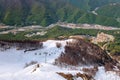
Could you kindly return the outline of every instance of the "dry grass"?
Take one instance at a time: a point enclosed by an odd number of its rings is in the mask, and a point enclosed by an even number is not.
[[[76,73],[75,75],[62,73],[56,73],[68,80],[75,80],[72,78],[79,78],[80,77],[84,80],[94,80],[94,79],[91,75],[83,73],[84,74],[80,73]]]
[[[73,80],[73,75],[72,74],[68,74],[60,73],[56,73],[68,80]]]

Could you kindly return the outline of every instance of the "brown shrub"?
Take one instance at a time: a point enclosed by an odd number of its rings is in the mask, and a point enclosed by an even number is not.
[[[36,61],[31,61],[30,63],[26,63],[25,66],[26,67],[39,63]]]
[[[92,76],[96,76],[95,75],[98,70],[98,67],[93,67],[95,68],[84,68],[81,70],[87,73]]]
[[[62,46],[62,44],[57,42],[56,45],[57,48],[61,48]]]
[[[91,76],[93,75],[88,74],[84,74],[78,73],[76,74],[77,78],[80,77],[84,80],[93,80],[95,79]]]
[[[0,45],[1,43],[5,45],[2,46],[6,46],[15,47],[19,50],[24,49],[33,49],[42,48],[43,47],[43,43],[38,41],[32,41],[26,40],[22,41],[21,39],[21,41],[17,41],[13,40],[14,41],[10,40],[11,41],[7,40],[9,41],[2,41],[1,40]]]
[[[107,63],[110,62],[116,64],[116,62],[103,50],[98,46],[93,44],[89,42],[85,42],[84,40],[75,40],[71,42],[67,42],[65,47],[65,51],[64,53],[62,52],[60,56],[57,58],[55,63],[58,64],[62,64],[62,63],[64,64],[76,66],[79,65],[91,65],[104,66],[106,62]]]
[[[111,63],[105,63],[105,70],[108,71],[113,71],[114,65]]]
[[[80,77],[84,80],[94,80],[94,78],[89,74],[84,74],[86,73],[80,74],[82,73],[77,73],[74,75],[70,74],[58,73],[56,73],[68,80],[75,80],[73,79],[74,77],[79,78]]]
[[[60,73],[56,73],[58,74],[65,78],[65,79],[69,80],[73,80],[73,75],[72,74],[68,74]]]

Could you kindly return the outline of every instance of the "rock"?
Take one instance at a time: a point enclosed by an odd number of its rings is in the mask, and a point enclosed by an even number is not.
[[[106,34],[102,32],[100,33],[98,33],[96,38],[93,38],[91,42],[95,43],[104,42],[114,41],[115,37],[114,39],[114,36],[107,34]]]

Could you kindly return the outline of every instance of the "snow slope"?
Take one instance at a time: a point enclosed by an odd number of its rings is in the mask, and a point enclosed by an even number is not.
[[[70,39],[68,40],[60,40],[62,41],[49,40],[43,43],[43,48],[33,51],[24,52],[24,50],[17,50],[14,48],[9,49],[5,51],[0,51],[0,80],[67,80],[56,73],[57,72],[70,73],[74,75],[75,74],[79,72],[83,72],[79,70],[73,70],[65,68],[61,68],[54,65],[53,64],[54,60],[62,53],[60,52],[64,52],[64,46],[66,45],[66,41],[73,41]],[[102,67],[100,67],[98,72],[97,73],[95,77],[95,80],[120,80],[120,77],[115,74],[116,73],[110,72],[105,72],[104,68]],[[27,67],[25,67],[26,63],[30,63],[32,61],[37,61],[40,67],[35,67],[38,65],[36,64],[32,65]],[[58,42],[62,44],[62,47],[57,49],[56,44]],[[77,78],[77,80],[82,80],[82,78]],[[46,64],[45,62],[46,60]],[[83,68],[82,66],[81,68]]]

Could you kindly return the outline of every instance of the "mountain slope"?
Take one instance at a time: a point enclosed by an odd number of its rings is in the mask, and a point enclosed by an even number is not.
[[[75,6],[76,6],[82,9],[87,11],[90,10],[94,10],[95,8],[103,6],[110,3],[115,3],[120,2],[120,0],[69,0],[69,2]]]
[[[112,4],[106,5],[98,9],[97,12],[100,16],[101,15],[109,17],[120,18],[120,3],[114,3]]]
[[[83,23],[96,24],[104,25],[109,26],[113,26],[120,27],[120,24],[116,19],[109,17],[99,15],[91,14],[93,13],[89,13],[85,14],[81,17],[79,18],[77,22],[79,23]]]
[[[109,19],[108,17],[110,16],[104,17],[104,15],[98,16],[100,15],[94,15],[95,19],[96,18],[101,17],[101,19],[96,21],[90,17],[93,16],[93,14],[91,15],[91,14],[90,10],[94,10],[97,7],[104,6],[102,5],[108,4],[112,2],[119,2],[119,0],[114,0],[116,1],[110,0],[105,0],[107,1],[99,0],[0,0],[0,23],[3,23],[7,25],[16,26],[36,25],[38,25],[47,26],[53,23],[55,23],[59,21],[67,22],[82,23],[100,24],[103,25],[115,26],[119,27],[117,20],[113,20],[115,19],[113,17]],[[106,20],[110,19],[105,23],[104,23],[104,19]],[[86,14],[89,15],[91,16],[87,16],[86,16]],[[109,23],[112,22],[114,23]],[[90,18],[92,19],[89,19]]]
[[[73,15],[73,19],[74,17],[74,13],[75,11],[78,15],[79,10],[81,12],[79,9],[73,6],[68,3],[66,2],[68,1],[61,0],[57,0],[53,2],[53,0],[26,0],[22,1],[24,0],[11,0],[13,1],[5,0],[0,0],[0,20],[1,22],[6,24],[9,25],[28,25],[35,24],[44,26],[57,22],[58,20],[65,21],[66,19],[66,22],[68,18]],[[76,14],[75,16],[77,16]]]
[[[74,78],[78,80],[83,80],[84,79],[89,80],[92,76],[92,79],[97,80],[120,80],[120,76],[116,73],[119,71],[119,69],[117,69],[116,63],[112,62],[115,61],[107,54],[101,49],[97,46],[83,40],[78,40],[81,42],[76,43],[72,43],[76,40],[68,39],[70,40],[50,40],[43,42],[43,47],[36,50],[33,50],[25,52],[26,49],[24,48],[21,50],[17,48],[19,47],[18,42],[15,46],[15,42],[10,43],[12,44],[9,49],[4,50],[5,46],[5,45],[8,46],[8,43],[2,42],[2,46],[4,46],[4,47],[0,47],[0,80],[50,80],[48,79],[55,80],[67,80],[69,79],[65,79],[67,76],[66,77],[58,75],[57,73],[70,74],[70,76],[68,74],[68,77],[69,77],[74,80]],[[65,57],[64,61],[71,61],[71,63],[76,63],[76,60],[77,61],[82,62],[84,63],[80,66],[67,66],[69,65],[63,66],[59,66],[54,64],[56,59],[64,52],[65,54],[64,53],[62,57]],[[97,66],[96,64],[96,72],[95,72],[93,67],[94,63],[97,64],[99,65]],[[61,45],[61,47],[57,48],[56,43],[60,43]],[[75,75],[79,73],[80,74],[81,72],[81,76],[79,76],[79,79]],[[107,65],[107,71],[106,69],[103,65]],[[30,46],[26,46],[26,48],[30,49]],[[19,43],[22,45],[25,43]],[[75,61],[75,62],[72,62],[72,60]],[[90,74],[90,73],[94,73],[95,74]],[[113,72],[116,71],[118,71],[117,72]]]

